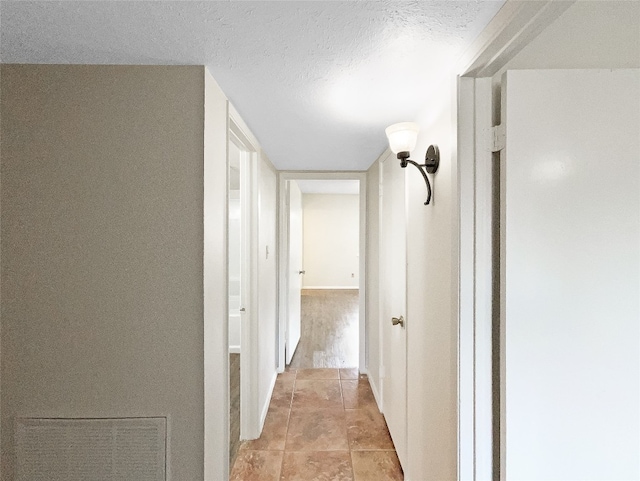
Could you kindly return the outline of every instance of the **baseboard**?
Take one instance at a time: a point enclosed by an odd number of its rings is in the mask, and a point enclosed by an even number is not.
[[[303,286],[302,289],[305,290],[338,290],[357,290],[360,288],[357,286]]]
[[[378,407],[379,411],[382,412],[382,404],[378,388],[372,377],[368,376],[368,380],[371,388]]]
[[[260,435],[263,429],[267,414],[269,409],[270,403],[273,393],[277,379],[278,372],[276,371],[273,375],[268,394],[265,403],[262,408],[261,412],[259,425],[260,429]]]
[[[229,346],[229,353],[232,354],[240,354],[241,350],[241,348],[238,344],[238,346]]]

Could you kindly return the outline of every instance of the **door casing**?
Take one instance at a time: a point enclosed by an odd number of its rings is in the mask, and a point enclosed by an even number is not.
[[[258,327],[258,211],[258,177],[257,172],[259,145],[234,108],[230,105],[229,120],[229,142],[233,142],[241,150],[241,203],[243,207],[242,218],[242,255],[243,259],[242,272],[242,300],[245,311],[241,316],[240,397],[240,440],[257,439],[261,431],[261,416],[258,395],[258,341],[257,337]]]
[[[460,59],[455,70],[459,73],[457,98],[458,206],[458,331],[458,480],[492,480],[500,458],[494,449],[493,423],[494,409],[493,402],[492,319],[495,314],[485,300],[493,297],[493,242],[492,219],[496,212],[490,207],[493,195],[492,114],[492,77],[541,32],[565,12],[575,1],[544,0],[536,2],[507,2]]]
[[[282,260],[287,263],[287,271],[289,275],[287,303],[287,313],[285,335],[285,362],[290,363],[300,340],[301,334],[301,298],[302,276],[304,272],[303,257],[303,230],[302,207],[302,195],[295,181],[287,181],[286,185],[287,191],[287,208],[285,211],[289,245],[287,251],[287,259]]]
[[[287,261],[289,246],[288,242],[286,188],[286,182],[290,180],[358,180],[360,185],[359,246],[359,368],[361,373],[366,374],[368,361],[366,339],[366,223],[367,189],[366,172],[311,172],[279,171],[278,192],[279,203],[278,216],[279,272],[278,327],[278,372],[284,372],[286,366],[285,359],[285,334],[288,311],[288,297],[289,273]]]

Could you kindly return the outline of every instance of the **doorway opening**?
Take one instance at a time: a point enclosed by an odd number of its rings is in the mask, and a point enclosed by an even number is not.
[[[257,304],[255,283],[257,276],[256,241],[255,237],[257,219],[256,200],[256,167],[257,161],[255,145],[244,134],[232,114],[229,127],[227,187],[228,214],[227,237],[228,249],[228,337],[229,359],[229,459],[232,464],[242,440],[255,438],[259,432],[257,412],[256,379],[255,330]]]
[[[366,374],[365,315],[365,233],[366,193],[365,173],[280,173],[280,279],[279,370],[284,371],[287,366],[293,369],[324,368],[357,368]]]
[[[240,420],[241,416],[240,389],[241,370],[240,365],[241,347],[242,315],[243,273],[243,266],[246,266],[245,251],[242,247],[246,234],[243,230],[243,220],[246,216],[246,208],[243,204],[243,174],[245,174],[243,166],[243,151],[232,140],[229,144],[228,187],[228,236],[229,262],[228,266],[229,300],[228,326],[229,338],[229,380],[230,392],[229,396],[230,422],[229,459],[232,466],[240,444]]]

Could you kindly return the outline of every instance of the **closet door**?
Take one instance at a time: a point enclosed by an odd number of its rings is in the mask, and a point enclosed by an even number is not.
[[[405,170],[401,168],[395,154],[391,154],[380,164],[381,184],[380,217],[380,309],[383,369],[384,375],[382,383],[383,412],[401,464],[405,468],[407,461],[407,338],[408,326],[406,317],[406,278],[407,274],[406,233]]]
[[[289,252],[288,267],[289,271],[288,282],[288,311],[285,348],[286,364],[290,364],[294,355],[301,337],[301,293],[304,273],[303,264],[303,227],[302,194],[295,180],[288,181],[289,189],[288,203],[289,211]]]
[[[506,128],[506,147],[501,154],[501,315],[502,337],[501,381],[502,479],[516,480],[606,480],[639,479],[640,453],[640,274],[640,70],[529,70],[507,72],[503,78],[502,121]]]

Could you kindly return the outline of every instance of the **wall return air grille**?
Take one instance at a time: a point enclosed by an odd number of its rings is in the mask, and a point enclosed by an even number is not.
[[[17,481],[123,481],[166,481],[167,418],[163,417],[147,418],[85,419],[65,419],[21,418],[16,421],[16,441]]]

